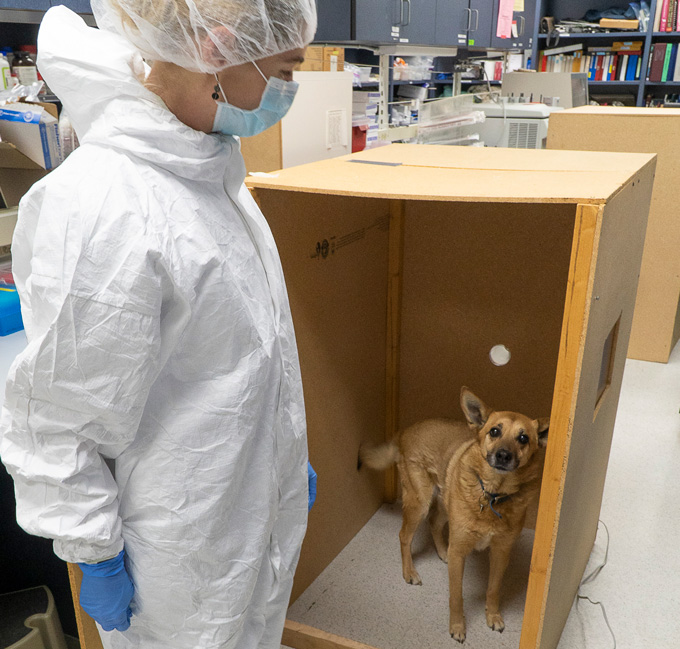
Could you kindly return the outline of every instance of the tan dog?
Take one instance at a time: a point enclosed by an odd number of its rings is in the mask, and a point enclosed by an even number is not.
[[[516,412],[493,411],[464,386],[461,391],[461,405],[468,424],[442,419],[423,421],[402,431],[397,441],[374,448],[361,448],[359,461],[371,468],[384,470],[396,461],[402,486],[403,520],[400,536],[403,577],[410,584],[422,584],[413,564],[411,545],[416,530],[434,504],[430,525],[438,555],[449,564],[450,612],[450,634],[461,643],[466,634],[463,610],[462,583],[465,557],[474,549],[490,548],[490,572],[486,600],[486,617],[489,628],[502,632],[505,627],[499,609],[499,596],[503,575],[508,564],[512,547],[523,528],[528,505],[538,497],[543,466],[549,419],[534,420]],[[448,549],[443,535],[447,519],[449,523]]]

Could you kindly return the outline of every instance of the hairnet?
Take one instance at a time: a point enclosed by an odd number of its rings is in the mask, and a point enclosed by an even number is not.
[[[188,70],[212,73],[227,67],[259,59],[306,46],[312,39],[316,29],[316,11],[315,0],[92,0],[92,8],[99,27],[118,32],[136,47],[147,60],[170,62]]]

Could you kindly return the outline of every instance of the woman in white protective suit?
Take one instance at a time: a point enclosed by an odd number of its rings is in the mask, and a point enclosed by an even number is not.
[[[15,480],[18,522],[28,532],[53,539],[56,555],[83,568],[82,606],[98,623],[106,649],[278,648],[295,569],[315,488],[308,470],[304,406],[294,332],[278,254],[268,226],[243,183],[245,172],[236,135],[252,135],[281,119],[296,93],[292,73],[312,38],[316,20],[314,0],[92,0],[100,30],[88,28],[77,15],[60,6],[47,12],[38,37],[39,69],[69,114],[82,145],[62,165],[35,185],[22,200],[12,250],[28,344],[10,370],[0,430],[0,456]]]

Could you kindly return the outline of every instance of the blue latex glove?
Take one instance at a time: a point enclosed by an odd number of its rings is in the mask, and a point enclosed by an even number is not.
[[[311,510],[316,498],[317,475],[309,462],[308,463],[308,486],[309,490],[308,497],[308,511]]]
[[[124,565],[125,551],[113,558],[96,564],[79,563],[83,576],[80,594],[80,603],[83,609],[106,631],[116,630],[121,631],[127,630],[130,625],[131,610],[129,606],[134,593],[134,587]]]

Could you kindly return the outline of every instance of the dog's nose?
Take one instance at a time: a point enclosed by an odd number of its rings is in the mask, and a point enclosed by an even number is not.
[[[512,459],[512,453],[504,448],[497,450],[495,455],[497,464],[506,465],[510,463]]]

